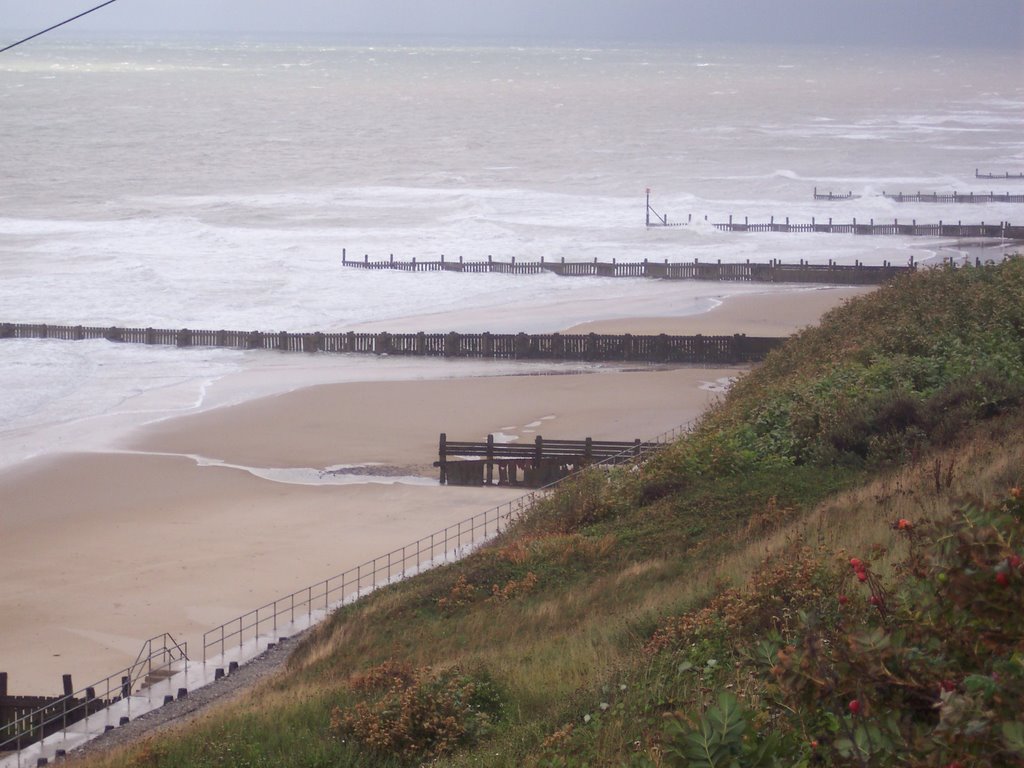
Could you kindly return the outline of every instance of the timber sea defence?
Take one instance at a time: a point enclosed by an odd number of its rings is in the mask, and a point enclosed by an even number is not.
[[[342,265],[351,268],[416,272],[446,271],[464,273],[491,273],[524,275],[549,273],[565,277],[602,277],[739,282],[850,285],[878,285],[889,281],[901,274],[914,270],[915,266],[895,266],[887,261],[880,265],[865,265],[858,261],[851,265],[840,265],[831,260],[823,264],[813,264],[804,260],[789,264],[776,260],[761,263],[743,262],[701,262],[695,258],[692,262],[656,262],[645,259],[639,262],[599,261],[567,261],[563,258],[557,261],[540,260],[524,261],[512,257],[509,261],[497,260],[490,256],[485,260],[446,259],[444,255],[435,260],[396,260],[393,254],[387,259],[371,260],[368,254],[361,260],[350,260],[343,248]]]
[[[184,347],[216,347],[249,350],[272,350],[286,352],[352,353],[460,358],[610,362],[625,361],[659,363],[731,364],[760,361],[786,339],[777,337],[753,337],[740,334],[717,336],[692,335],[574,334],[423,333],[360,333],[354,332],[314,333],[81,326],[11,323],[0,323],[0,339],[55,339],[72,341],[103,339],[111,342]]]
[[[789,216],[776,222],[776,217],[772,217],[766,222],[750,222],[749,217],[744,217],[742,222],[730,215],[726,222],[704,222],[705,226],[710,226],[719,231],[762,233],[771,232],[800,233],[850,234],[862,236],[896,236],[929,237],[960,239],[989,239],[1024,240],[1024,226],[1012,225],[1008,222],[965,224],[961,221],[950,223],[941,220],[937,223],[918,223],[915,218],[910,221],[895,219],[890,222],[876,222],[872,217],[866,223],[853,218],[851,222],[835,223],[831,217],[825,223],[812,216],[811,223],[790,223]],[[683,227],[693,225],[693,220],[691,215],[686,221],[669,223],[666,216],[653,223],[648,222],[647,227]],[[833,196],[829,199],[852,199],[845,196]]]

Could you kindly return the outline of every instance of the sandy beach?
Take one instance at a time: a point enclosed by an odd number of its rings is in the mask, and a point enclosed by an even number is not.
[[[828,310],[855,296],[865,293],[871,289],[858,287],[817,287],[787,292],[764,292],[726,298],[713,310],[701,314],[670,317],[626,317],[619,319],[588,322],[572,326],[566,332],[579,333],[610,333],[702,335],[728,335],[740,333],[750,336],[786,336],[815,323]]]
[[[457,440],[482,440],[489,432],[529,442],[538,434],[551,438],[646,439],[696,418],[742,368],[523,365],[512,375],[488,376],[486,363],[465,369],[461,378],[450,378],[453,369],[440,361],[415,381],[321,383],[148,425],[120,438],[108,451],[48,455],[0,473],[0,578],[5,587],[0,597],[0,670],[10,673],[10,693],[41,694],[60,691],[60,674],[71,673],[79,687],[128,665],[147,638],[165,631],[199,649],[203,632],[247,610],[352,567],[523,493],[519,489],[438,487],[434,468],[439,432]],[[815,322],[821,314],[862,289],[822,289],[790,294],[756,294],[729,299],[708,313],[690,317],[628,318],[584,324],[565,331],[786,335]],[[341,465],[372,465],[373,482],[316,484],[322,470]]]

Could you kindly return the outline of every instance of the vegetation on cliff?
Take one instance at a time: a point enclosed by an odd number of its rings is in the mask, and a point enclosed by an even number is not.
[[[466,559],[380,591],[332,616],[294,654],[286,674],[183,731],[155,739],[99,764],[162,766],[634,765],[639,766],[1024,766],[1024,565],[1024,261],[1015,259],[993,267],[922,271],[837,308],[739,381],[689,435],[638,469],[585,472],[542,503],[517,529]]]

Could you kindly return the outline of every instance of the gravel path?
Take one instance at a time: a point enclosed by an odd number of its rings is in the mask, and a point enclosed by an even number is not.
[[[65,764],[99,756],[117,748],[130,745],[167,729],[187,723],[212,704],[226,702],[243,693],[280,670],[285,664],[305,631],[282,641],[221,679],[189,692],[186,698],[173,701],[93,739],[68,754]]]

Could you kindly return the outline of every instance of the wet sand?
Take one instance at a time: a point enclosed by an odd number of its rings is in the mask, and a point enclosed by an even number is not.
[[[455,440],[480,440],[490,433],[531,442],[538,433],[549,438],[646,439],[696,418],[742,368],[523,365],[512,368],[517,375],[488,376],[486,363],[456,370],[441,361],[420,371],[419,380],[288,385],[286,392],[152,424],[123,437],[111,451],[52,455],[0,473],[0,579],[5,586],[0,598],[0,671],[8,671],[11,694],[58,693],[61,673],[71,673],[80,687],[128,665],[147,638],[167,631],[201,655],[201,633],[248,610],[388,552],[521,494],[517,489],[439,487],[433,480],[439,432]],[[854,293],[846,289],[801,292],[800,299],[764,294],[735,297],[707,314],[689,318],[626,318],[578,327],[575,332],[693,333],[746,332],[750,335],[785,335],[815,322],[822,312]],[[405,483],[310,484],[322,470],[340,465],[374,465],[363,471],[413,477]],[[222,386],[246,387],[245,373]]]

